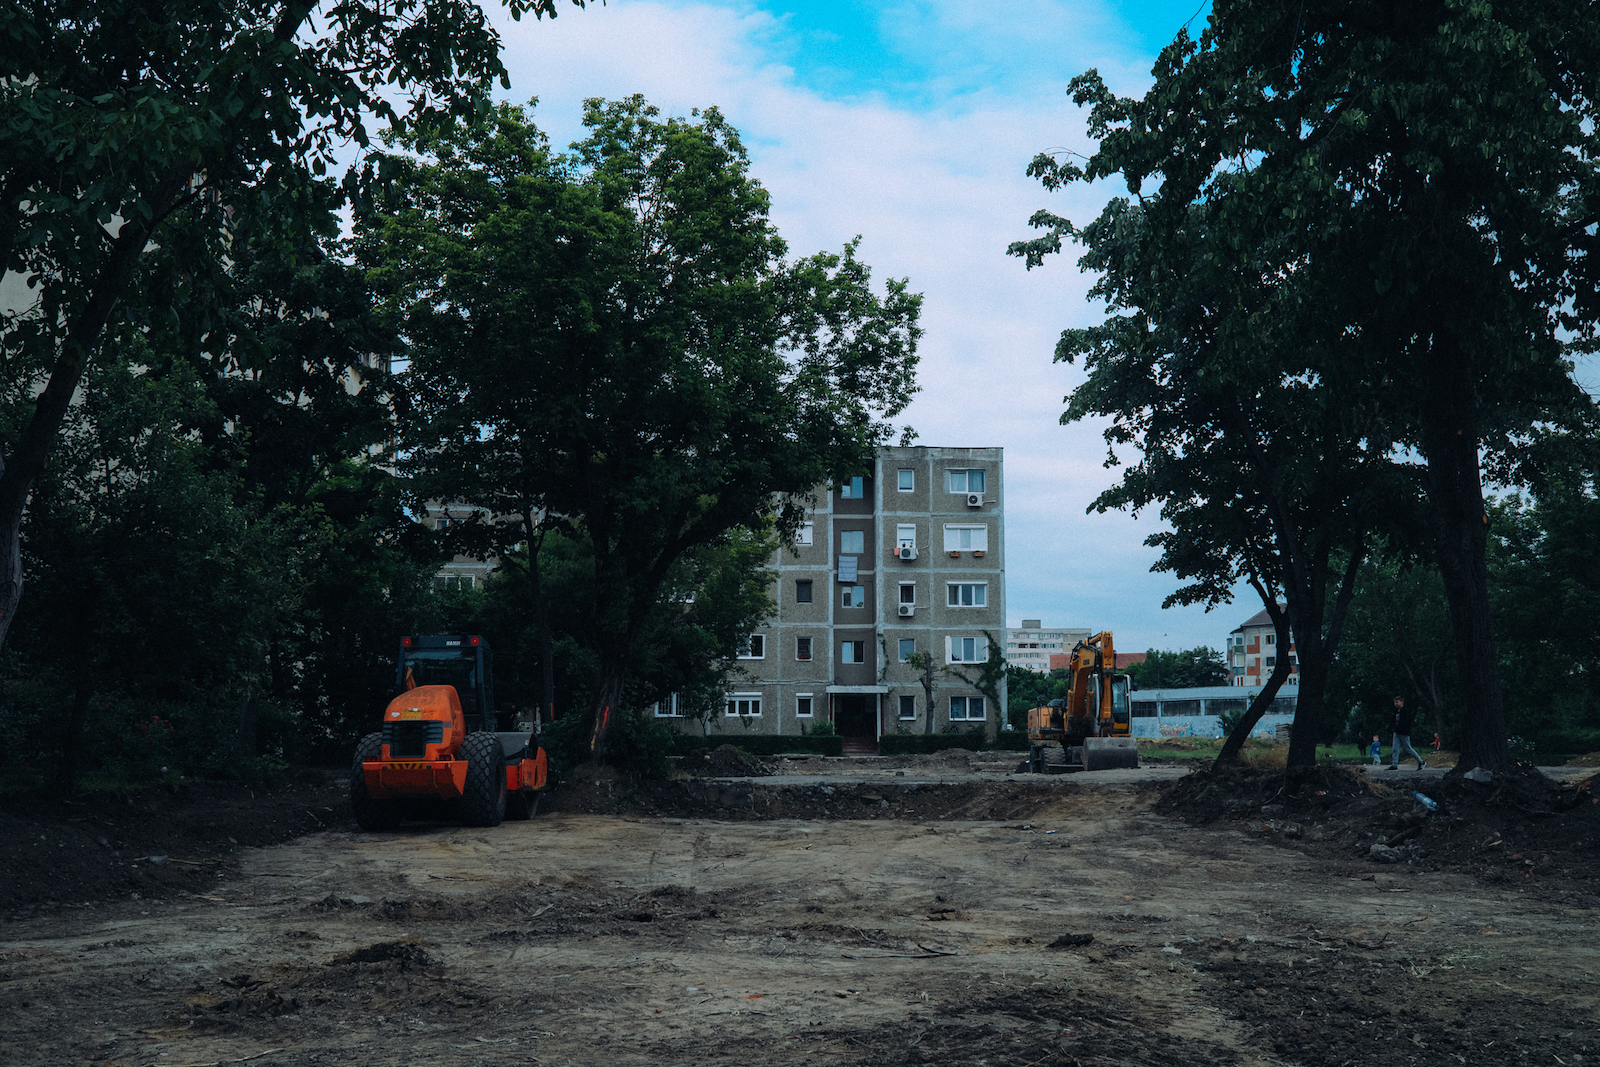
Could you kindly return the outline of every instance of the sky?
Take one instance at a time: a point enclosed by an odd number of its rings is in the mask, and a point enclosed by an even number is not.
[[[1090,152],[1083,114],[1066,95],[1070,78],[1094,67],[1120,95],[1143,94],[1158,50],[1187,23],[1196,34],[1205,22],[1200,0],[1019,0],[989,5],[939,0],[869,3],[786,0],[611,0],[580,10],[565,6],[555,20],[513,22],[496,7],[514,103],[538,97],[536,120],[558,146],[581,137],[581,100],[641,93],[668,115],[716,105],[744,137],[754,175],[772,194],[772,217],[794,256],[839,249],[856,235],[876,279],[905,277],[924,296],[918,396],[897,422],[913,425],[922,445],[1003,447],[1007,625],[1040,618],[1045,625],[1112,630],[1120,649],[1222,647],[1226,634],[1261,608],[1250,591],[1215,612],[1160,607],[1177,582],[1150,570],[1157,553],[1142,543],[1158,527],[1155,515],[1085,514],[1092,500],[1115,481],[1098,424],[1059,425],[1064,398],[1083,378],[1079,369],[1051,361],[1059,331],[1099,321],[1073,249],[1032,271],[1004,252],[1009,242],[1030,236],[1026,219],[1042,207],[1083,223],[1126,188],[1115,180],[1051,194],[1024,174],[1039,151]]]

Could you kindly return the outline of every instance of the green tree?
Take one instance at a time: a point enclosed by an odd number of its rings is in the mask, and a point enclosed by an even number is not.
[[[1065,699],[1071,687],[1071,671],[1065,668],[1057,668],[1047,673],[1014,667],[1007,667],[1007,720],[1014,729],[1027,729],[1026,713],[1033,708],[1046,706],[1052,699]]]
[[[267,639],[296,607],[287,565],[292,530],[269,522],[257,523],[236,503],[231,473],[208,471],[207,453],[185,427],[209,407],[195,367],[142,347],[97,367],[84,380],[49,471],[37,481],[29,513],[27,570],[39,593],[37,607],[8,650],[11,669],[8,690],[25,683],[39,714],[31,741],[55,770],[56,783],[69,788],[84,770],[103,765],[128,738],[131,721],[157,712],[177,730],[184,771],[221,772],[242,753],[235,740],[239,712],[263,682]],[[25,419],[31,398],[19,390],[7,397],[6,414]]]
[[[1140,688],[1175,688],[1228,685],[1230,677],[1225,658],[1221,652],[1204,645],[1184,651],[1147,650],[1145,661],[1129,665],[1126,672]]]
[[[1063,421],[1107,416],[1108,466],[1118,464],[1117,448],[1131,446],[1140,456],[1090,509],[1158,507],[1168,527],[1146,539],[1163,551],[1154,567],[1187,580],[1164,604],[1225,604],[1243,579],[1260,595],[1286,649],[1292,632],[1302,680],[1289,756],[1291,768],[1313,764],[1328,666],[1339,641],[1354,574],[1376,523],[1394,515],[1401,485],[1388,462],[1386,426],[1374,413],[1351,402],[1354,382],[1331,378],[1321,368],[1335,353],[1305,340],[1318,326],[1319,309],[1295,275],[1262,270],[1269,235],[1219,224],[1219,209],[1183,205],[1180,224],[1160,225],[1162,196],[1112,201],[1097,220],[1082,228],[1043,211],[1032,220],[1049,231],[1044,237],[1011,246],[1033,266],[1071,235],[1087,248],[1080,265],[1103,275],[1092,290],[1113,312],[1101,325],[1063,332],[1057,359],[1084,357],[1089,379],[1071,395]],[[1289,675],[1287,657],[1282,657],[1218,758],[1231,760]],[[1095,102],[1090,124],[1097,130],[1138,103],[1111,97],[1093,74],[1078,80],[1079,100]],[[1107,133],[1088,173],[1115,173],[1128,145]],[[1086,175],[1045,155],[1030,168],[1051,188]]]
[[[0,266],[26,280],[32,303],[0,309],[0,360],[7,378],[37,391],[37,402],[5,442],[0,479],[0,643],[13,622],[22,587],[21,525],[31,489],[42,472],[86,368],[106,354],[106,339],[133,334],[177,308],[170,295],[193,296],[224,285],[232,247],[255,236],[289,238],[326,216],[332,202],[325,177],[340,144],[366,141],[365,116],[393,123],[475,112],[491,77],[504,79],[496,35],[476,6],[443,0],[392,5],[371,0],[223,0],[12,0],[0,11]],[[513,13],[555,14],[555,0],[512,0]],[[346,194],[358,190],[357,174],[342,183]]]
[[[1425,710],[1435,732],[1450,742],[1455,736],[1461,697],[1452,649],[1448,610],[1437,570],[1424,564],[1376,558],[1363,565],[1359,573],[1349,615],[1349,635],[1341,645],[1330,680],[1330,704],[1346,710],[1358,740],[1390,731],[1393,695],[1404,695],[1420,713]]]
[[[1491,541],[1488,560],[1496,628],[1504,636],[1502,663],[1507,685],[1507,713],[1510,729],[1547,752],[1572,754],[1600,749],[1600,700],[1595,681],[1600,675],[1600,507],[1592,477],[1580,471],[1547,485],[1531,500],[1514,495],[1491,505]]]
[[[1302,345],[1308,360],[1277,365],[1284,382],[1348,391],[1341,409],[1373,429],[1353,436],[1376,459],[1416,449],[1427,463],[1420,473],[1451,618],[1457,667],[1464,683],[1463,762],[1509,770],[1501,690],[1490,618],[1480,449],[1501,481],[1528,476],[1529,443],[1554,423],[1577,424],[1592,417],[1592,405],[1571,380],[1567,341],[1591,343],[1600,314],[1592,249],[1600,199],[1593,81],[1600,56],[1600,28],[1560,4],[1494,5],[1445,0],[1409,5],[1304,2],[1290,9],[1260,0],[1219,1],[1198,44],[1182,33],[1157,61],[1155,85],[1142,100],[1115,100],[1092,74],[1077,81],[1078,100],[1095,104],[1090,130],[1103,143],[1087,169],[1042,163],[1058,180],[1123,173],[1144,211],[1139,223],[1164,236],[1190,231],[1198,210],[1224,264],[1232,247],[1253,260],[1234,269],[1288,302],[1218,304],[1218,318],[1266,339],[1285,357]],[[1294,619],[1297,644],[1311,637],[1302,611]],[[1333,545],[1348,561],[1362,558],[1360,545]],[[1230,293],[1203,276],[1203,293]]]
[[[363,220],[364,252],[410,345],[406,420],[410,470],[424,493],[480,506],[505,520],[501,542],[538,542],[537,531],[557,529],[592,552],[592,586],[583,610],[599,663],[591,750],[602,752],[608,715],[623,702],[628,677],[678,561],[698,548],[728,545],[738,529],[787,539],[803,512],[801,498],[821,482],[864,465],[913,391],[919,298],[895,280],[878,296],[854,248],[786,262],[786,248],[768,219],[768,194],[752,179],[738,135],[713,108],[690,119],[666,119],[635,97],[585,105],[588,136],[567,155],[555,154],[521,109],[503,106],[480,122],[436,125],[396,139],[410,153],[381,159],[387,189],[378,214]]]

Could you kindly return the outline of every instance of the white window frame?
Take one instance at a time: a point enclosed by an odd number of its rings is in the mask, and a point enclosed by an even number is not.
[[[946,474],[947,492],[952,494],[987,493],[987,477],[985,468],[946,468]],[[972,474],[977,474],[980,484],[978,488],[970,488]]]
[[[981,722],[986,720],[987,701],[981,696],[959,696],[949,698],[949,718],[953,721]],[[959,700],[963,706],[961,715],[956,715],[956,704]],[[971,714],[971,709],[975,703],[979,713],[975,716]]]
[[[988,523],[983,523],[944,524],[944,538],[945,550],[961,552],[970,551],[987,551],[987,541]],[[970,534],[966,539],[969,543],[965,545],[961,544],[963,532]]]
[[[914,552],[916,548],[916,524],[896,524],[896,549],[910,547]]]
[[[815,583],[813,579],[796,579],[795,596],[795,603],[814,603],[814,591]],[[800,594],[800,586],[803,584],[806,588],[806,592],[809,594],[807,598],[801,599]]]
[[[796,695],[796,716],[800,718],[813,717],[815,706],[812,693],[801,693]]]
[[[865,553],[865,530],[839,530],[839,551],[841,555],[860,555]],[[850,547],[853,539],[854,547]]]
[[[983,636],[946,636],[945,640],[946,660],[947,664],[964,663],[982,663],[987,661],[987,649]],[[966,652],[969,642],[973,652],[973,659],[962,658]]]
[[[840,662],[850,664],[865,663],[865,650],[868,642],[862,640],[840,640]],[[853,646],[860,646],[860,658],[850,658],[847,652],[852,653],[856,650]]]
[[[747,638],[737,654],[737,659],[748,660],[760,660],[765,658],[765,635],[761,633],[752,633]]]
[[[898,582],[899,594],[898,604],[909,605],[913,606],[917,603],[916,598],[916,582]],[[907,590],[910,590],[910,597],[907,596]]]
[[[796,641],[795,658],[797,662],[810,662],[814,655],[814,638],[810,636],[797,636]],[[804,655],[801,654],[803,647]]]
[[[733,693],[726,696],[725,705],[725,717],[738,718],[752,718],[761,717],[761,693]]]
[[[658,718],[680,718],[684,716],[680,701],[680,695],[675,692],[670,694],[666,700],[656,702],[653,706],[654,716]],[[667,710],[662,710],[664,705]]]
[[[916,697],[912,695],[900,695],[898,703],[898,721],[912,721],[916,719]],[[910,715],[906,710],[909,704]]]
[[[898,657],[898,662],[904,663],[909,661],[909,655],[915,653],[915,640],[910,638],[900,638],[897,643]],[[908,654],[905,645],[911,645],[910,653]]]
[[[811,546],[814,542],[814,532],[815,524],[811,522],[805,522],[800,525],[796,531],[795,542],[796,546]]]
[[[865,499],[865,476],[854,476],[841,479],[839,483],[839,494],[841,499]]]
[[[915,470],[911,468],[898,468],[897,473],[897,491],[902,492],[912,492],[915,488]]]
[[[987,608],[987,582],[948,582],[947,587],[947,606],[959,608]],[[964,602],[965,590],[973,590],[971,602]]]
[[[841,586],[841,599],[840,608],[852,610],[861,609],[866,607],[865,589],[864,585],[856,584],[846,584]]]

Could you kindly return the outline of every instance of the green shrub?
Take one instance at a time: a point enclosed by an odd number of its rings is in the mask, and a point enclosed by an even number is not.
[[[1026,751],[1031,747],[1026,730],[1004,730],[999,733],[997,737],[988,743],[987,748],[997,751]]]
[[[652,715],[636,710],[619,710],[612,721],[603,755],[606,764],[630,776],[641,779],[667,779],[672,770],[668,755],[673,753],[676,735]],[[561,779],[569,776],[574,768],[590,759],[588,747],[592,729],[592,715],[569,713],[544,726],[540,734],[540,744],[546,751],[551,772]]]
[[[814,721],[805,731],[805,736],[816,737],[832,737],[837,735],[834,723],[830,720],[824,720]]]

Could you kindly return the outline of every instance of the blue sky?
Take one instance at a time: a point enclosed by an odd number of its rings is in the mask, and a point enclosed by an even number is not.
[[[1081,380],[1076,370],[1051,362],[1059,331],[1098,320],[1072,253],[1030,273],[1003,251],[1009,242],[1028,235],[1026,219],[1041,206],[1085,222],[1125,188],[1115,182],[1048,194],[1023,172],[1039,150],[1090,151],[1082,114],[1066,96],[1070,77],[1094,66],[1117,93],[1141,94],[1158,51],[1193,16],[1192,34],[1205,25],[1196,0],[1011,0],[1003,4],[918,0],[884,4],[734,0],[611,0],[546,21],[499,19],[515,102],[538,98],[537,120],[558,145],[580,137],[579,108],[585,96],[616,98],[639,91],[668,114],[716,104],[745,137],[756,177],[772,192],[772,215],[794,255],[839,248],[858,234],[876,277],[905,277],[924,297],[919,394],[905,415],[925,445],[1004,447],[1008,623],[1039,617],[1048,625],[1112,629],[1120,649],[1222,647],[1226,633],[1260,609],[1252,594],[1208,616],[1197,609],[1161,610],[1174,580],[1149,571],[1156,553],[1141,543],[1157,527],[1153,516],[1085,514],[1092,499],[1114,481],[1097,425],[1059,426],[1064,396]]]

